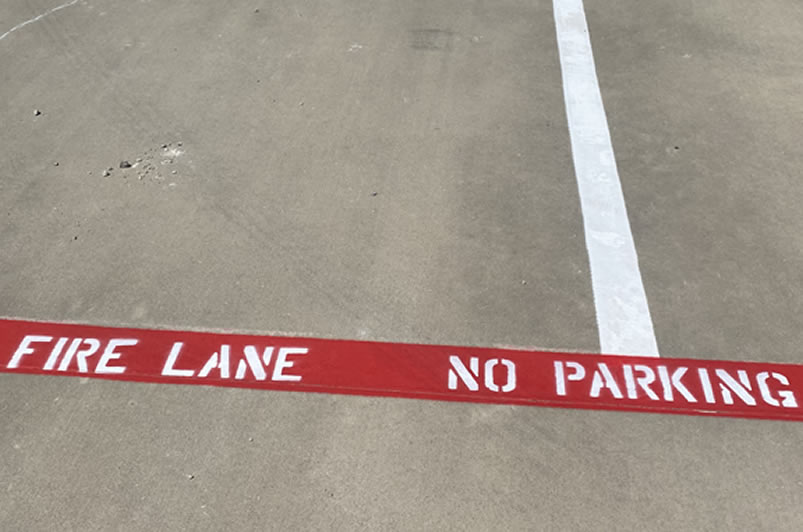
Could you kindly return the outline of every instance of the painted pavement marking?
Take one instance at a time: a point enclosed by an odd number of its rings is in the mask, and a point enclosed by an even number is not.
[[[601,353],[659,357],[658,350],[621,186],[595,67],[589,34],[582,0],[553,0],[553,5],[563,83],[564,95],[575,169],[581,203],[600,341]]]
[[[803,421],[799,398],[803,398],[803,365],[565,353],[492,348],[410,344],[182,331],[138,329],[0,319],[0,372],[89,377],[128,381],[233,387],[274,390],[567,408]]]

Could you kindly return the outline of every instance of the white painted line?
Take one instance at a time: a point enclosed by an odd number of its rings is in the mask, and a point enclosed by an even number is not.
[[[553,5],[566,109],[576,176],[578,184],[590,265],[601,351],[607,354],[659,356],[652,322],[639,268],[598,81],[586,19],[582,0],[553,0]]]
[[[1,35],[0,36],[0,41],[6,37],[15,31],[21,28],[37,21],[55,12],[75,4],[79,1],[77,0],[74,0],[51,9],[50,10],[31,19],[21,23],[15,26]]]

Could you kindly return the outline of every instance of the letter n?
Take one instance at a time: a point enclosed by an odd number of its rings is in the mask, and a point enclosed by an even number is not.
[[[470,356],[469,363],[470,372],[466,367],[458,356],[452,355],[450,358],[451,369],[449,369],[448,382],[448,388],[455,391],[458,387],[458,376],[465,386],[471,391],[478,391],[479,387],[477,380],[479,377],[479,358]]]

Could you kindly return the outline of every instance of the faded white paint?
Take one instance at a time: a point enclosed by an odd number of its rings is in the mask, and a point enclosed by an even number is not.
[[[658,356],[658,350],[622,191],[595,67],[589,34],[582,0],[553,0],[554,13],[562,74],[565,102],[575,169],[581,203],[592,281],[601,352],[608,354]]]

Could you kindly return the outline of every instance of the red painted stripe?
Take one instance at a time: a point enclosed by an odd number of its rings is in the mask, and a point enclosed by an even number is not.
[[[588,409],[613,410],[803,421],[803,365],[581,354],[470,347],[424,345],[124,328],[11,320],[0,320],[0,372],[13,373],[68,375],[121,380],[379,396]]]

